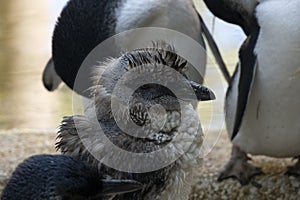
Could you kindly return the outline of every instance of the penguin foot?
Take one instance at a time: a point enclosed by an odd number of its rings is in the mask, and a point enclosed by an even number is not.
[[[235,146],[233,146],[230,160],[221,170],[218,179],[218,181],[222,181],[229,178],[235,178],[239,181],[241,185],[245,185],[249,183],[252,177],[263,173],[260,168],[254,166],[248,163],[247,161],[251,159],[247,155],[247,154]]]
[[[300,157],[297,158],[298,160],[294,166],[290,166],[288,167],[286,173],[284,174],[291,176],[295,176],[300,177]]]

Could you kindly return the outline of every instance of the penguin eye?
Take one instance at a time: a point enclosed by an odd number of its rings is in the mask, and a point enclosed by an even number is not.
[[[150,88],[150,85],[149,84],[145,84],[145,85],[140,86],[141,89],[146,90]]]

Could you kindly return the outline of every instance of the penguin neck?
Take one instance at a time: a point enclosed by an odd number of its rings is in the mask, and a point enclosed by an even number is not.
[[[243,10],[247,11],[247,12],[249,15],[254,13],[255,8],[258,3],[258,1],[256,0],[229,0],[229,3],[237,5],[237,7],[239,10]]]
[[[244,1],[236,0],[204,0],[204,1],[213,14],[227,22],[232,23],[238,25],[243,29],[247,36],[248,34],[249,36],[249,22],[253,17],[255,8],[258,3],[257,0],[242,0]]]

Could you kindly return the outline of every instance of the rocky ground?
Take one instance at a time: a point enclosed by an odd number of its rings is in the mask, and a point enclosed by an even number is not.
[[[198,183],[194,188],[191,198],[192,200],[201,199],[272,199],[281,200],[300,199],[300,178],[290,177],[284,175],[287,166],[294,162],[289,159],[275,159],[263,157],[253,157],[253,163],[257,166],[262,167],[265,174],[257,177],[248,185],[243,187],[235,180],[227,180],[220,183],[216,181],[218,171],[223,164],[228,160],[230,153],[230,144],[225,133],[222,133],[218,142],[210,154],[205,157],[202,169],[198,169],[202,172]],[[55,139],[56,135],[53,133],[34,133],[15,130],[16,131],[10,131],[0,132],[0,160],[0,192],[4,188],[10,175],[16,166],[23,160],[30,155],[48,153],[54,154],[57,153],[54,147]]]

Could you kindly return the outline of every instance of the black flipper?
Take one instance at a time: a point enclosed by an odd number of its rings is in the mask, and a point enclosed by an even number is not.
[[[257,66],[257,59],[256,55],[254,51],[259,34],[260,27],[259,26],[256,19],[252,20],[251,32],[243,44],[241,48],[239,53],[240,67],[240,76],[238,86],[238,97],[236,113],[234,122],[233,131],[232,135],[231,140],[233,140],[237,134],[240,128],[247,103],[254,75],[255,69],[256,64]]]
[[[54,59],[50,58],[46,65],[46,66],[43,72],[42,79],[44,86],[48,91],[54,91],[59,85],[62,81],[61,79],[56,72],[53,60]]]
[[[202,33],[203,33],[206,39],[213,54],[216,60],[217,64],[218,64],[223,75],[228,84],[229,84],[231,78],[228,70],[222,57],[217,45],[209,31],[204,21],[200,15],[201,14],[198,14],[201,24]]]
[[[141,190],[143,186],[142,184],[136,181],[132,180],[113,180],[115,179],[109,180],[103,179],[102,181],[101,179],[102,187],[102,195],[108,195],[108,196],[112,195],[116,195],[133,192],[139,190]]]

